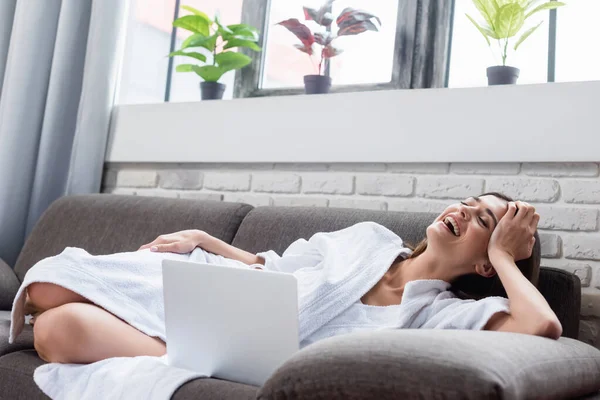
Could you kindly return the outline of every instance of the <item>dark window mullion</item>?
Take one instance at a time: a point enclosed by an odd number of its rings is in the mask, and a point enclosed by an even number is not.
[[[557,9],[552,9],[554,10],[550,10],[549,27],[548,54],[548,69],[547,82],[555,82],[556,56],[556,48],[557,26]]]
[[[173,61],[174,61],[173,57],[169,57],[168,64],[166,80],[165,92],[164,99],[165,102],[169,102],[170,98],[171,86],[172,73],[173,67]],[[169,53],[175,51],[176,37],[176,33],[177,29],[174,25],[171,33],[170,48]],[[180,0],[176,0],[175,5],[174,17],[173,20],[178,19],[180,4]]]

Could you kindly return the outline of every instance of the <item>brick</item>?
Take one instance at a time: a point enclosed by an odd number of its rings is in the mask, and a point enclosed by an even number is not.
[[[329,165],[329,170],[334,171],[359,172],[382,172],[386,170],[386,165],[382,163],[334,163]]]
[[[414,178],[406,176],[386,174],[388,175],[379,175],[365,174],[356,177],[356,189],[357,193],[364,195],[406,196],[411,196],[414,191]]]
[[[354,176],[345,174],[327,173],[310,173],[302,176],[302,189],[303,193],[315,193],[338,194],[352,194],[354,191]]]
[[[407,173],[428,174],[444,174],[448,173],[450,165],[449,163],[391,163],[387,165],[388,171],[393,172]]]
[[[581,316],[588,318],[593,317],[597,318],[600,317],[600,289],[590,287],[590,288],[582,288],[581,307]]]
[[[183,189],[187,190],[202,189],[203,175],[201,171],[197,170],[165,170],[159,172],[159,186],[166,189]]]
[[[174,198],[178,198],[178,192],[173,190],[150,189],[137,189],[134,191],[134,195],[141,196],[153,197]]]
[[[511,178],[507,179],[497,178],[491,178],[486,181],[486,192],[499,192],[511,197],[515,200],[537,202],[555,202],[559,196],[560,187],[558,181],[547,179],[527,179]]]
[[[189,199],[207,201],[223,201],[223,194],[219,193],[202,192],[192,191],[185,191],[183,192],[179,192],[179,197],[183,199]]]
[[[301,183],[300,176],[296,174],[286,173],[258,173],[253,175],[253,191],[258,192],[285,193],[299,193],[300,191]]]
[[[562,248],[562,244],[560,236],[555,234],[543,233],[539,233],[541,245],[541,256],[547,258],[556,258],[560,257]]]
[[[151,188],[156,187],[158,175],[156,171],[150,170],[118,170],[116,178],[116,187]]]
[[[599,172],[598,164],[594,163],[524,163],[522,167],[522,172],[527,175],[536,176],[550,176],[555,177],[578,176],[583,176],[587,177],[594,176],[598,176]]]
[[[600,181],[596,180],[564,180],[566,181],[561,181],[562,197],[565,202],[572,203],[600,204]]]
[[[592,277],[592,267],[588,263],[572,262],[567,260],[561,259],[541,259],[541,266],[548,267],[558,268],[569,272],[574,274],[579,277],[582,287],[589,287],[591,283]]]
[[[204,175],[204,188],[212,190],[227,191],[250,191],[251,182],[250,174],[239,172],[206,172]]]
[[[260,195],[244,193],[225,193],[224,196],[224,201],[228,202],[232,202],[249,204],[255,207],[267,206],[271,206],[273,202],[270,196],[264,195]]]
[[[576,231],[593,231],[597,230],[598,211],[593,209],[576,208],[552,206],[536,206],[536,210],[540,215],[540,220],[538,226],[541,229],[561,230]]]
[[[132,195],[130,196],[136,195],[136,189],[132,188],[105,188],[103,191],[104,194],[125,195]]]
[[[305,196],[300,197],[274,197],[274,206],[288,206],[315,207],[328,207],[328,199],[324,198],[313,197]]]
[[[519,173],[520,169],[520,163],[453,163],[450,167],[450,172],[457,174],[471,174],[494,175],[515,175]]]
[[[600,349],[600,318],[581,318],[580,323],[579,335],[578,339],[583,342]]]
[[[277,163],[273,166],[275,170],[286,171],[324,171],[328,170],[328,164],[324,163]]]
[[[600,236],[580,236],[568,235],[564,237],[564,252],[565,258],[572,259],[595,260],[600,262]]]
[[[381,210],[387,210],[387,203],[383,201],[377,200],[356,199],[352,198],[335,198],[329,200],[329,207],[336,208],[351,208],[358,209]]]
[[[232,171],[237,171],[235,172],[244,171],[271,170],[275,167],[273,163],[186,163],[185,165],[191,169],[199,169],[205,171],[211,170],[216,172],[217,171],[225,172]]]
[[[419,177],[417,180],[417,195],[428,198],[451,199],[463,199],[472,196],[477,196],[483,192],[484,180],[476,178],[448,177]]]
[[[415,212],[421,212],[434,213],[439,214],[447,208],[450,203],[447,201],[438,201],[421,199],[399,200],[401,199],[395,200],[388,200],[388,211]]]

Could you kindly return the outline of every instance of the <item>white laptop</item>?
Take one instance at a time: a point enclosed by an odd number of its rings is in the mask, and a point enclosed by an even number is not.
[[[168,364],[187,369],[212,377],[260,386],[299,348],[298,332],[297,283],[295,277],[290,274],[172,260],[163,260],[163,274]]]

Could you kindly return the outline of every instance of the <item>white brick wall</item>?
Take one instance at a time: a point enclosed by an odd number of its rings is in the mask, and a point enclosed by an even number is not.
[[[600,346],[600,203],[600,163],[449,163],[337,164],[265,164],[195,164],[191,165],[131,164],[106,165],[103,191],[109,193],[187,198],[221,201],[244,202],[257,206],[290,206],[345,207],[379,210],[440,213],[449,203],[488,191],[499,191],[515,198],[533,203],[542,217],[539,226],[543,257],[541,265],[565,269],[580,277],[585,294],[583,304],[588,309],[582,319],[582,337],[587,341]]]

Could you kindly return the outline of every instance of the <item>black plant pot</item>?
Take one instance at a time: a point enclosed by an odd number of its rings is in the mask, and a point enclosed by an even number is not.
[[[200,82],[201,96],[201,100],[222,100],[226,85],[216,82]]]
[[[331,78],[332,77],[320,75],[304,75],[305,93],[308,94],[322,94],[329,93],[331,86],[332,81]]]
[[[516,84],[519,76],[520,71],[518,68],[507,66],[493,66],[487,68],[488,86],[497,85]]]

